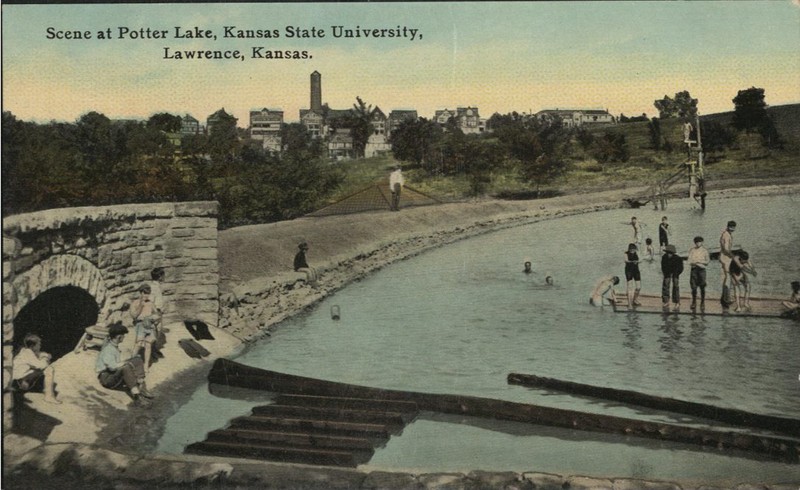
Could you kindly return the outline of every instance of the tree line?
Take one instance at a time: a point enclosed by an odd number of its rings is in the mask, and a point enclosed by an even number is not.
[[[21,121],[9,112],[2,113],[3,212],[9,214],[61,207],[168,201],[219,200],[221,227],[291,219],[319,208],[345,178],[340,167],[328,164],[323,141],[314,137],[299,123],[284,124],[281,129],[281,152],[265,151],[261,142],[249,139],[245,130],[236,127],[236,119],[222,111],[209,134],[183,135],[178,153],[169,135],[180,131],[181,117],[161,112],[144,121],[113,121],[96,111],[82,115],[75,123],[53,122],[43,124]],[[393,157],[421,170],[423,176],[466,176],[472,196],[483,194],[497,173],[516,174],[536,192],[569,170],[571,160],[592,158],[602,165],[627,162],[631,154],[624,132],[610,128],[595,132],[580,128],[565,128],[560,120],[544,121],[514,112],[503,115],[496,113],[488,120],[489,133],[465,134],[452,117],[444,126],[425,118],[403,121],[390,135]],[[739,131],[761,135],[763,146],[778,147],[783,143],[766,109],[763,89],[753,87],[739,92],[733,100],[735,110],[729,126],[718,121],[702,121],[703,148],[711,152],[734,145]],[[654,101],[660,117],[648,121],[651,149],[670,152],[676,148],[661,131],[661,120],[680,118],[691,122],[697,111],[697,100],[686,91]],[[350,129],[356,156],[363,156],[367,140],[374,129],[371,122],[375,109],[358,97],[352,109],[331,119],[332,127]]]
[[[222,118],[208,134],[187,135],[182,138],[179,154],[168,136],[180,130],[181,117],[164,113],[156,114],[145,121],[113,121],[98,112],[85,113],[75,123],[53,122],[43,124],[21,121],[8,111],[2,117],[3,213],[10,214],[62,207],[169,201],[218,200],[220,204],[220,225],[224,227],[294,218],[317,208],[326,195],[336,188],[342,178],[338,170],[324,162],[321,142],[314,140],[302,124],[285,124],[282,129],[282,151],[278,154],[264,150],[260,142],[247,139],[233,117]]]

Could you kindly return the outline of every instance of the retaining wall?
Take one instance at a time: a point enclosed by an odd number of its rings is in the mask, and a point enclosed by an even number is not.
[[[166,273],[162,286],[164,301],[164,324],[194,318],[214,326],[218,324],[219,284],[217,215],[219,205],[215,202],[185,202],[123,205],[102,207],[65,208],[6,217],[3,221],[3,247],[2,268],[3,282],[2,329],[4,428],[10,428],[10,393],[5,392],[10,383],[14,333],[14,319],[21,309],[40,294],[54,287],[71,286],[81,288],[93,297],[99,309],[98,323],[104,323],[119,317],[122,305],[131,302],[137,289],[143,282],[150,281],[150,271],[156,267],[162,267]]]

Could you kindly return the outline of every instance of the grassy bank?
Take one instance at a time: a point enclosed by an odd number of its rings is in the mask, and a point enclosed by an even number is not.
[[[652,148],[647,121],[594,127],[588,131],[597,138],[608,132],[624,135],[630,156],[627,161],[601,164],[573,138],[565,157],[567,164],[565,173],[541,189],[549,194],[585,192],[649,185],[672,175],[688,158],[683,142],[682,120],[674,119],[661,120],[662,137],[671,151]],[[734,144],[722,151],[708,152],[706,156],[707,188],[729,187],[725,182],[746,181],[757,183],[791,183],[800,181],[800,103],[768,109],[784,142],[783,148],[768,150],[762,146],[758,135],[738,134]],[[391,155],[336,163],[344,180],[328,202],[335,202],[386,178],[395,164],[402,163],[408,186],[444,201],[455,201],[468,199],[470,187],[466,175],[432,176],[422,169],[396,160]],[[500,197],[512,195],[533,196],[536,191],[535,186],[521,178],[518,165],[510,161],[493,173],[485,192],[485,197]],[[717,122],[727,127],[731,122],[732,112],[703,116],[703,122]]]

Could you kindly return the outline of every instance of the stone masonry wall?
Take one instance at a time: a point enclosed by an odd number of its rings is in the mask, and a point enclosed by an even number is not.
[[[48,289],[61,286],[76,286],[88,292],[96,301],[99,308],[99,324],[118,318],[122,304],[131,302],[139,286],[150,279],[150,271],[156,267],[164,267],[165,275],[162,285],[165,307],[164,324],[194,318],[215,327],[218,321],[218,285],[219,281],[217,216],[218,202],[185,202],[123,205],[102,207],[65,208],[6,217],[3,221],[2,273],[3,277],[2,343],[4,406],[10,408],[10,395],[5,391],[10,382],[15,316],[29,302]],[[8,423],[4,412],[4,427]]]

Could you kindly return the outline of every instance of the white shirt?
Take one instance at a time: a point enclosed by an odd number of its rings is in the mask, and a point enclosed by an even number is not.
[[[710,257],[707,249],[703,246],[691,248],[688,253],[688,261],[689,265],[705,269],[710,261]]]
[[[13,375],[13,380],[17,380],[21,379],[32,372],[35,369],[43,369],[48,366],[48,362],[45,358],[40,358],[29,348],[22,348],[19,352],[13,359],[12,367]]]
[[[389,187],[392,192],[394,190],[395,184],[399,184],[402,188],[404,185],[404,178],[400,169],[394,171],[390,174],[389,183]]]
[[[155,308],[158,312],[163,312],[164,308],[164,303],[162,290],[161,285],[158,281],[152,281],[148,283],[151,288],[151,292],[150,296],[152,301]]]

